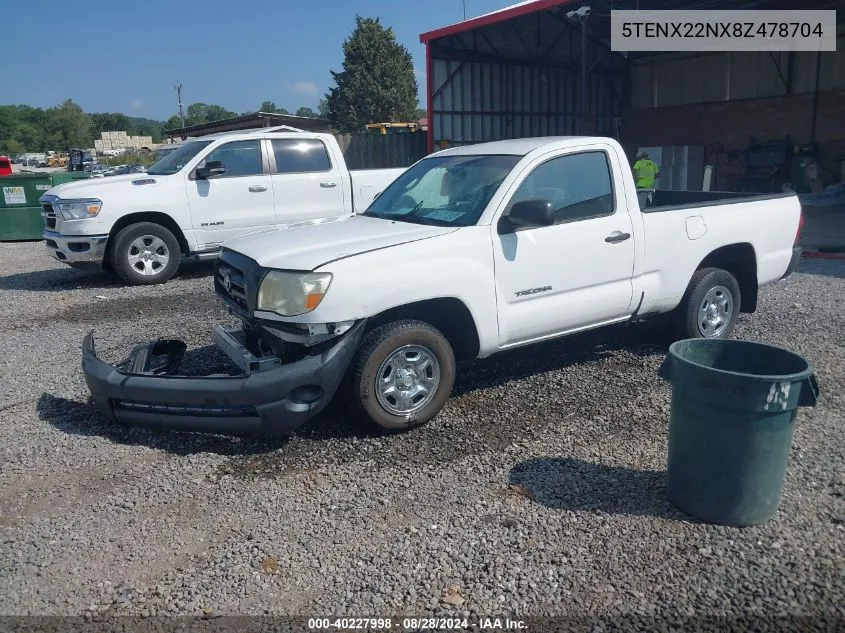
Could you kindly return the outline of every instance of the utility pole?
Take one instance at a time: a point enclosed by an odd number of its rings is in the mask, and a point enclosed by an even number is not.
[[[462,0],[463,10],[463,19],[465,22],[466,18],[466,0]]]
[[[185,128],[185,122],[183,108],[182,98],[181,97],[182,85],[177,79],[177,83],[173,86],[176,90],[177,94],[179,113],[181,127]]]
[[[588,23],[591,10],[589,5],[584,5],[577,10],[568,12],[566,16],[570,19],[578,19],[581,29],[581,112],[582,128],[581,133],[586,134],[591,131],[587,129],[589,114],[589,89],[588,46]]]

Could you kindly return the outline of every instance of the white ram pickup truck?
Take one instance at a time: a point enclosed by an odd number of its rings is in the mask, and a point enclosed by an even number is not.
[[[526,138],[444,150],[417,162],[385,189],[363,214],[332,223],[265,232],[231,241],[219,254],[214,281],[218,296],[242,322],[242,329],[215,328],[215,341],[239,368],[237,375],[190,377],[178,373],[185,342],[164,339],[136,348],[125,362],[114,367],[96,357],[92,332],[83,342],[83,370],[95,403],[111,420],[202,431],[288,433],[324,408],[340,389],[360,416],[386,429],[407,429],[427,422],[440,411],[452,391],[457,358],[475,358],[592,328],[666,314],[681,337],[729,337],[739,313],[755,311],[759,289],[792,273],[799,260],[800,206],[795,194],[761,195],[657,191],[649,208],[641,208],[629,165],[621,145],[608,138]]]
[[[60,261],[75,267],[111,268],[128,284],[138,285],[162,283],[171,277],[184,259],[215,258],[222,243],[237,236],[274,227],[346,217],[363,210],[403,169],[348,171],[338,141],[330,134],[256,131],[207,136],[188,141],[153,165],[147,172],[61,184],[49,190],[40,198],[45,222],[44,239],[51,254]]]

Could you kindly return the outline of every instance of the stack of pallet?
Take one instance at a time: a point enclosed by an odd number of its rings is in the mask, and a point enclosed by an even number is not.
[[[106,151],[129,149],[138,149],[143,147],[152,149],[155,147],[151,136],[130,136],[124,131],[109,131],[105,132],[101,132],[101,138],[94,141],[95,149],[99,155]]]

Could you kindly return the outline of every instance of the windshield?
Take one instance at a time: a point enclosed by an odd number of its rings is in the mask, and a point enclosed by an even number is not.
[[[168,154],[150,167],[146,172],[151,175],[170,175],[178,172],[203,149],[211,143],[211,140],[195,141],[184,144],[176,150]]]
[[[399,221],[448,226],[471,226],[477,223],[488,203],[506,176],[522,157],[509,155],[449,155],[432,157],[421,161],[403,173],[378,196],[363,215]]]

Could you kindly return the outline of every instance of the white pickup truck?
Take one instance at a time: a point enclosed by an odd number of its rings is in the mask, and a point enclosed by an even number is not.
[[[619,143],[602,137],[519,139],[449,149],[422,159],[394,181],[362,214],[332,223],[267,232],[234,240],[222,249],[215,268],[215,292],[244,325],[240,330],[215,329],[216,342],[240,369],[238,375],[190,377],[179,374],[178,364],[187,346],[179,340],[162,340],[137,348],[125,362],[114,367],[96,357],[92,332],[83,343],[83,371],[97,407],[112,420],[206,431],[288,433],[321,410],[341,389],[358,414],[386,429],[405,429],[428,422],[443,406],[452,391],[457,357],[474,358],[600,326],[666,314],[680,337],[729,337],[739,313],[755,311],[759,289],[791,274],[799,260],[800,207],[795,194],[760,195],[654,191],[651,207],[641,209],[628,161]]]
[[[162,283],[171,277],[184,259],[214,258],[225,240],[262,229],[347,216],[364,209],[403,169],[349,171],[335,137],[326,133],[256,131],[207,136],[188,141],[144,172],[93,180],[81,180],[56,186],[40,197],[46,226],[43,235],[48,249],[57,260],[76,267],[110,268],[126,282],[135,285]]]

